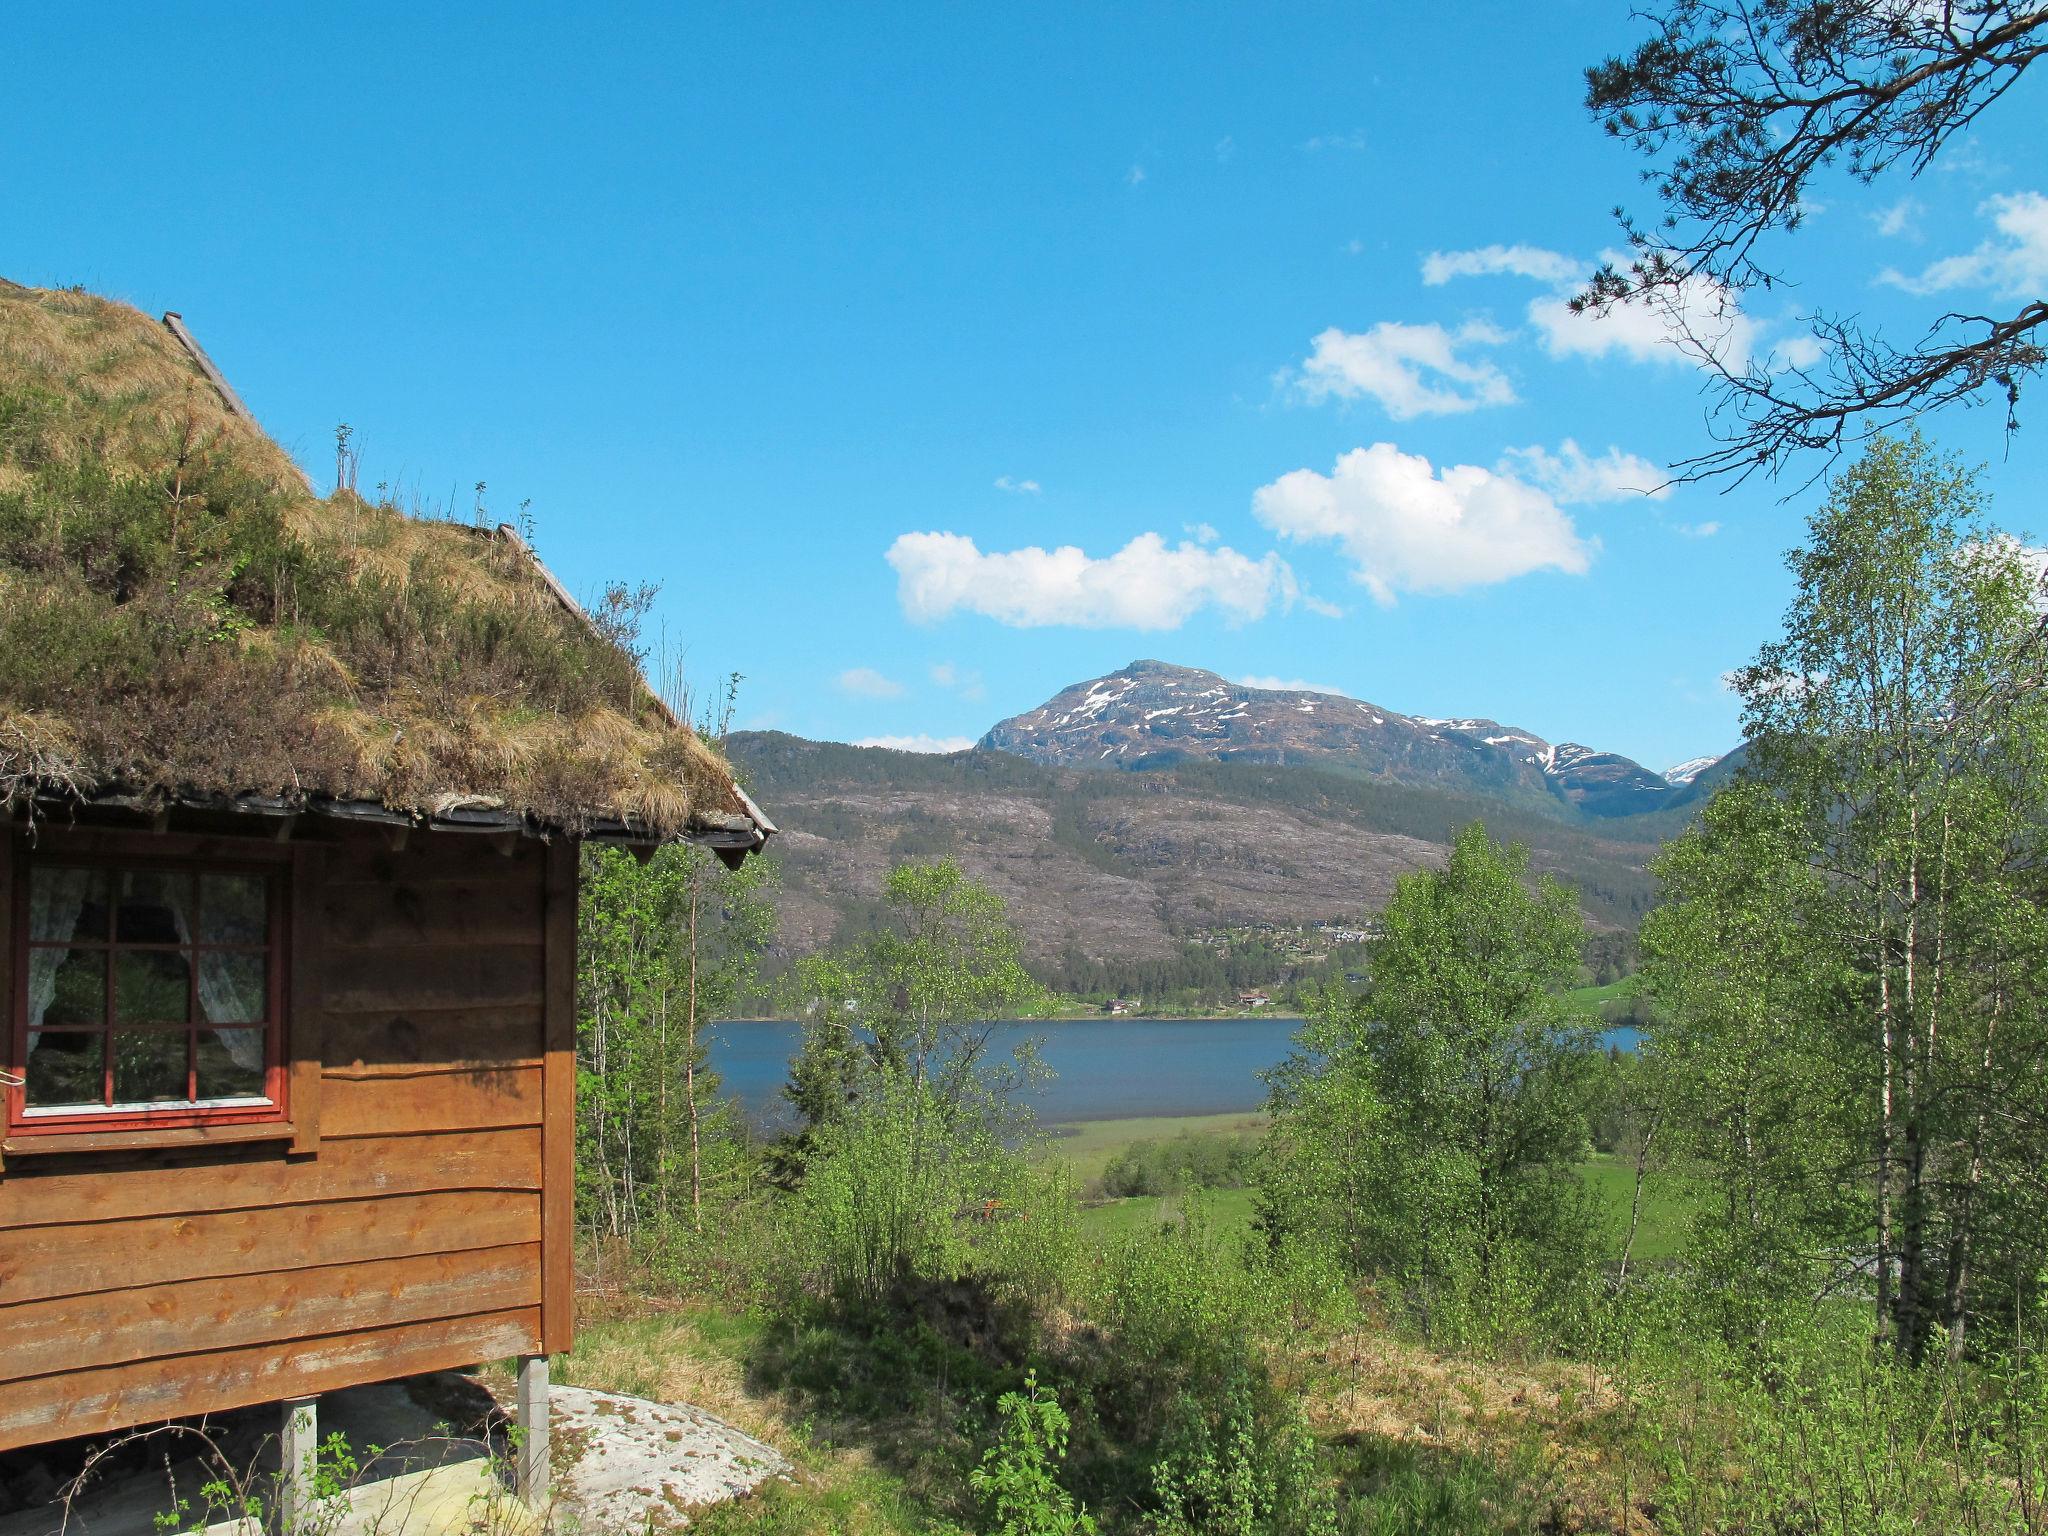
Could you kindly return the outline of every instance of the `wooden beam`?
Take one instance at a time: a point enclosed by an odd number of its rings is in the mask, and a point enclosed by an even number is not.
[[[288,907],[290,941],[287,983],[288,1010],[286,1036],[289,1116],[295,1132],[290,1151],[303,1157],[319,1151],[321,1092],[325,1034],[322,956],[323,942],[320,895],[325,868],[325,850],[316,845],[294,844]]]
[[[446,1317],[532,1307],[539,1301],[539,1249],[535,1243],[453,1253],[401,1257],[326,1268],[289,1267],[255,1276],[218,1277],[161,1285],[130,1287],[93,1295],[0,1306],[0,1375],[10,1379],[150,1361],[195,1352],[339,1335]]]
[[[564,837],[548,845],[545,871],[542,1124],[542,1353],[568,1352],[573,1342],[574,1274],[574,1150],[576,1131],[576,971],[578,847]]]
[[[26,1064],[14,1060],[15,1014],[18,1005],[12,968],[16,914],[14,904],[15,832],[10,820],[0,824],[0,1044],[0,1072],[7,1074],[0,1082],[0,1129],[4,1129],[6,1111],[20,1085],[14,1077]],[[0,1152],[0,1179],[5,1177],[5,1154]]]
[[[531,1194],[497,1191],[465,1191],[137,1219],[115,1228],[95,1223],[19,1228],[0,1233],[0,1296],[40,1300],[104,1294],[112,1289],[275,1272],[284,1263],[310,1268],[533,1243],[541,1237],[540,1202]]]
[[[278,1401],[288,1393],[309,1395],[431,1371],[469,1367],[480,1361],[532,1354],[539,1331],[538,1313],[530,1308],[413,1324],[279,1345],[269,1344],[33,1378],[13,1384],[0,1397],[0,1451],[77,1436],[102,1434],[140,1424]]]

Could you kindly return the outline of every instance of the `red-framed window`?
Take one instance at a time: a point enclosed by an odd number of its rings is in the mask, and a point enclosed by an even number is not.
[[[142,857],[113,859],[30,855],[19,866],[11,935],[15,963],[7,1118],[9,1135],[282,1120],[285,1114],[284,1024],[287,866],[283,861],[194,862]]]

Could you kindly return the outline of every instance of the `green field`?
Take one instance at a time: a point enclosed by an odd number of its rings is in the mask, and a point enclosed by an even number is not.
[[[1087,1122],[1053,1129],[1048,1155],[1065,1157],[1073,1170],[1076,1190],[1084,1194],[1120,1150],[1136,1142],[1169,1139],[1184,1134],[1242,1134],[1262,1130],[1268,1118],[1260,1113],[1190,1117],[1136,1118]],[[1646,1182],[1632,1260],[1638,1263],[1671,1260],[1681,1252],[1688,1209],[1670,1174],[1654,1175]],[[1595,1154],[1584,1164],[1584,1175],[1600,1209],[1605,1245],[1611,1257],[1619,1258],[1627,1236],[1635,1176],[1632,1162],[1616,1155]],[[1177,1217],[1187,1197],[1168,1195],[1084,1202],[1081,1219],[1084,1233],[1099,1240]],[[1249,1228],[1253,1214],[1250,1190],[1227,1189],[1206,1192],[1199,1197],[1215,1230],[1225,1233]],[[1584,990],[1612,994],[1614,987]]]
[[[1269,1117],[1259,1112],[1197,1116],[1128,1118],[1093,1121],[1045,1128],[1050,1136],[1049,1153],[1064,1158],[1072,1168],[1077,1189],[1099,1178],[1110,1160],[1124,1148],[1138,1141],[1165,1140],[1183,1134],[1255,1133],[1263,1130]]]
[[[1606,1003],[1633,998],[1639,990],[1639,977],[1631,976],[1602,986],[1590,986],[1568,990],[1562,995],[1575,1010],[1598,1015]]]

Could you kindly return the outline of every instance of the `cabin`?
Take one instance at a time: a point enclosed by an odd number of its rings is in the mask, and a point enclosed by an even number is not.
[[[275,1402],[289,1469],[311,1452],[321,1393],[428,1371],[517,1357],[523,1487],[538,1498],[547,1480],[546,1360],[573,1339],[576,942],[579,849],[694,841],[737,863],[775,832],[717,755],[646,686],[616,617],[578,607],[514,528],[417,519],[342,491],[324,498],[263,434],[184,326],[83,294],[1,286],[0,474],[0,994],[8,1008],[0,1153],[0,1450]]]

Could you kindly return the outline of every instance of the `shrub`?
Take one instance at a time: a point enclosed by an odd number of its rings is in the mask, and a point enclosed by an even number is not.
[[[970,1485],[985,1507],[988,1536],[1094,1536],[1095,1523],[1055,1478],[1054,1468],[1067,1454],[1069,1419],[1054,1395],[1040,1390],[1035,1373],[1027,1373],[1024,1391],[1004,1393],[997,1403],[999,1427],[996,1439],[970,1477]]]

